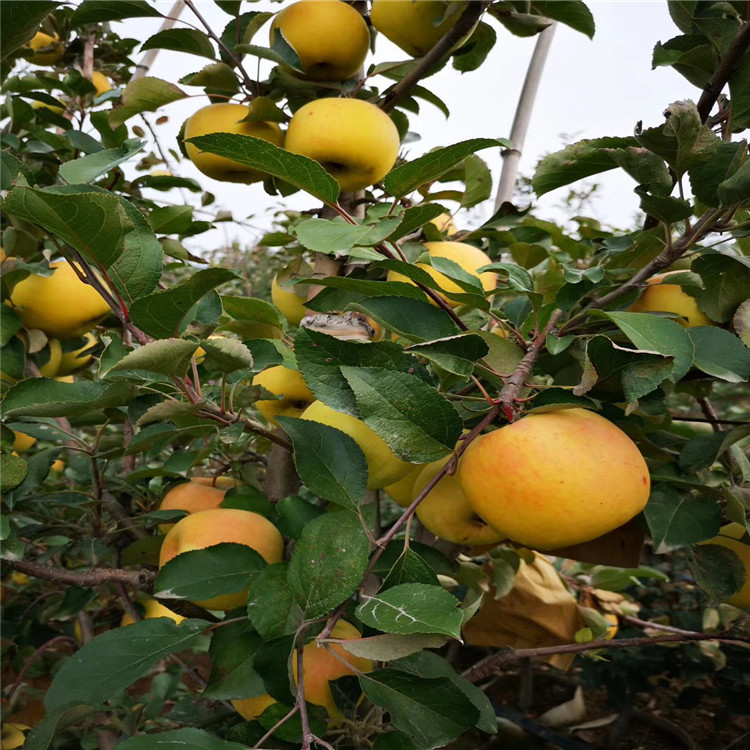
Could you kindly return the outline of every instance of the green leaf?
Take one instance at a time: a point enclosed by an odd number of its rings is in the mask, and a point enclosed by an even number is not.
[[[21,484],[27,476],[28,470],[28,465],[25,460],[15,455],[3,453],[0,457],[0,488],[3,492],[7,492]]]
[[[335,409],[354,416],[358,416],[356,401],[350,387],[340,369],[341,365],[364,366],[407,371],[413,364],[413,359],[405,355],[397,344],[387,341],[371,343],[344,341],[315,330],[303,328],[298,331],[295,343],[295,353],[299,369],[312,392],[316,397]]]
[[[120,164],[130,159],[136,154],[143,150],[146,143],[138,139],[129,139],[120,147],[101,151],[74,159],[61,165],[58,173],[68,184],[83,184],[92,182]]]
[[[445,636],[433,634],[421,634],[401,635],[388,633],[349,641],[345,641],[341,643],[342,648],[358,657],[385,662],[406,657],[427,648],[441,648],[448,641]]]
[[[607,150],[614,162],[636,181],[639,186],[643,186],[647,191],[655,196],[668,196],[673,187],[672,180],[666,165],[660,157],[644,148],[632,146],[625,148]]]
[[[473,371],[477,360],[482,358],[489,353],[489,347],[485,342],[483,338],[477,335],[468,334],[430,341],[426,343],[412,345],[406,351],[426,358],[433,362],[443,369],[466,379]]]
[[[295,601],[294,596],[288,582],[288,563],[279,563],[266,567],[251,583],[248,602],[248,615],[253,625],[264,640],[295,633],[303,619],[302,611]]]
[[[687,442],[680,453],[679,464],[682,470],[690,473],[710,468],[720,455],[734,444],[750,435],[750,424],[740,426],[730,430],[703,435],[698,435]]]
[[[178,336],[185,328],[190,321],[196,304],[207,294],[219,286],[237,278],[235,272],[222,268],[210,268],[195,272],[187,281],[168,289],[156,292],[137,299],[130,308],[131,318],[136,325],[148,334],[156,338],[167,338]]]
[[[77,250],[87,259],[97,265],[109,268],[123,252],[125,236],[134,229],[133,222],[127,215],[118,198],[114,195],[101,192],[58,192],[57,188],[39,189],[17,187],[10,192],[3,203],[4,212],[8,215],[23,219],[52,233]]]
[[[23,746],[25,750],[47,750],[56,735],[68,727],[79,722],[97,712],[105,708],[101,705],[94,706],[74,704],[61,706],[53,711],[46,711],[44,716],[32,729],[26,736],[26,740]]]
[[[201,696],[210,700],[231,700],[257,696],[266,692],[263,681],[253,668],[253,655],[262,640],[261,636],[256,632],[248,620],[227,624],[213,631],[209,652],[211,659],[211,671],[207,685]]]
[[[532,9],[535,14],[558,21],[583,34],[593,40],[595,32],[595,23],[593,15],[585,3],[581,0],[533,0]]]
[[[679,493],[667,485],[662,484],[652,491],[644,513],[654,544],[656,553],[661,554],[685,547],[714,537],[719,533],[721,515],[719,506],[712,500],[706,497],[694,497]]]
[[[183,728],[175,730],[135,736],[118,743],[118,750],[154,750],[163,746],[178,748],[182,750],[247,750],[247,745],[223,740],[201,729],[193,728]]]
[[[458,608],[459,600],[440,586],[417,583],[405,583],[388,589],[364,600],[357,609],[357,616],[363,623],[383,632],[402,634],[431,633],[444,635],[460,640],[460,632],[463,621],[463,614]]]
[[[251,351],[241,342],[235,339],[222,337],[203,340],[201,346],[205,353],[205,358],[202,364],[209,372],[216,372],[227,374],[241,370],[249,372],[253,367],[253,357]]]
[[[614,322],[633,344],[640,349],[674,357],[674,367],[671,379],[675,383],[686,375],[693,363],[694,348],[687,330],[674,321],[645,313],[620,312],[601,313]]]
[[[230,66],[223,62],[218,62],[206,66],[196,73],[189,74],[179,79],[179,83],[192,86],[201,86],[214,91],[221,91],[234,93],[239,89],[239,83],[236,74]]]
[[[355,511],[365,494],[368,474],[366,458],[358,444],[348,435],[332,427],[307,420],[288,417],[279,417],[278,422],[292,440],[294,447],[294,462],[301,480],[310,491],[324,499]]]
[[[422,678],[392,669],[380,669],[358,678],[365,696],[373,703],[383,707],[389,712],[393,725],[413,739],[420,750],[428,750],[443,747],[474,725],[479,717],[479,711],[465,695],[458,691],[452,681],[444,677],[434,678]]]
[[[706,206],[717,207],[724,204],[724,195],[720,196],[719,188],[728,182],[731,188],[730,178],[736,172],[741,161],[744,157],[746,148],[743,142],[730,143],[723,143],[712,153],[711,157],[700,162],[688,170],[691,189],[696,199]]]
[[[76,28],[87,25],[130,18],[157,17],[163,17],[160,12],[145,0],[119,0],[115,2],[108,0],[86,0],[80,4],[71,17],[71,27]]]
[[[532,277],[526,269],[516,264],[499,262],[483,266],[478,270],[483,271],[493,271],[499,274],[501,283],[504,278],[507,277],[506,283],[510,289],[522,292],[534,292],[534,283]]]
[[[418,463],[434,461],[447,455],[452,449],[461,433],[462,421],[455,408],[433,388],[417,377],[404,373],[366,367],[341,366],[341,370],[355,395],[357,408],[363,421],[386,442],[396,455],[403,460]]]
[[[427,203],[408,208],[401,216],[403,218],[397,228],[389,235],[388,239],[393,242],[415,231],[443,213],[447,213],[446,209],[438,204],[432,203]]]
[[[691,204],[686,200],[668,196],[659,196],[649,195],[644,189],[636,188],[635,192],[640,196],[640,209],[646,214],[653,217],[663,223],[668,225],[677,222],[682,221],[692,215],[693,210]]]
[[[293,154],[262,139],[236,134],[219,133],[211,135],[195,137],[188,140],[201,150],[231,159],[279,178],[303,190],[331,206],[336,205],[340,191],[339,185],[318,162],[303,156]]]
[[[2,413],[5,418],[25,416],[59,417],[83,414],[99,409],[126,405],[132,398],[131,388],[123,383],[111,383],[79,380],[73,383],[67,383],[45,378],[29,378],[13,386],[5,393],[2,405]]]
[[[190,647],[198,642],[206,625],[203,620],[186,620],[178,626],[169,618],[155,618],[138,621],[126,628],[115,628],[96,636],[79,650],[75,657],[64,661],[56,675],[43,701],[48,712],[72,703],[100,702],[116,696],[135,681],[149,672],[162,658]]]
[[[668,576],[660,570],[644,566],[632,569],[597,566],[594,571],[590,581],[592,586],[610,591],[619,592],[636,585],[641,585],[639,580],[643,578],[656,579],[665,582],[669,580]]]
[[[294,226],[293,230],[302,245],[311,250],[328,254],[345,254],[355,246],[371,246],[381,242],[395,231],[402,220],[398,217],[382,219],[377,225],[353,225],[340,220],[310,219]]]
[[[120,105],[110,111],[109,120],[111,127],[115,128],[123,124],[131,117],[139,113],[154,111],[167,104],[187,97],[186,93],[177,86],[167,81],[153,77],[147,76],[130,82],[121,93]]]
[[[737,171],[718,185],[717,192],[721,206],[728,206],[746,201],[750,198],[750,161],[746,158]]]
[[[213,45],[205,33],[194,29],[179,28],[161,31],[147,39],[141,47],[141,52],[152,49],[166,49],[200,56],[212,59],[216,57]]]
[[[207,600],[219,595],[240,593],[266,566],[266,562],[257,551],[244,544],[222,543],[210,547],[184,552],[178,555],[161,567],[154,584],[154,596],[165,599],[187,599],[193,601]]]
[[[15,185],[16,179],[21,175],[30,186],[36,184],[36,180],[32,171],[26,165],[7,150],[3,150],[0,154],[0,189],[4,190],[8,190]]]
[[[321,506],[314,504],[314,501],[305,499],[297,495],[291,495],[279,501],[275,507],[278,517],[277,526],[283,535],[294,539],[298,539],[309,522],[326,512]]]
[[[750,126],[750,95],[748,91],[750,87],[750,57],[744,53],[738,65],[729,78],[729,90],[731,106],[731,128],[734,133],[741,132]]]
[[[372,317],[381,325],[409,339],[420,341],[432,341],[457,335],[460,331],[456,323],[447,312],[420,299],[405,297],[384,296],[364,299],[360,302],[348,305],[349,308],[363,312]]]
[[[366,570],[369,552],[369,540],[358,516],[345,510],[324,515],[307,524],[295,548],[288,568],[288,583],[293,596],[304,613],[306,620],[326,616],[356,591]]]
[[[570,145],[561,150],[544,157],[538,164],[531,183],[537,196],[541,196],[559,187],[570,184],[586,177],[613,169],[618,166],[612,157],[611,149],[623,149],[639,145],[633,137],[605,137],[596,139],[586,139]]]
[[[193,222],[193,215],[194,207],[187,205],[178,205],[176,206],[166,206],[154,208],[149,214],[148,221],[153,231],[160,234],[186,234]]]
[[[18,0],[5,0],[0,5],[0,57],[4,59],[31,40],[39,28],[39,24],[58,6],[58,2],[48,2],[41,0],[31,3]]]
[[[193,341],[173,338],[150,342],[128,353],[111,368],[109,372],[118,372],[134,370],[141,370],[169,376],[183,376],[198,345]]]
[[[734,552],[722,546],[711,544],[695,546],[689,558],[690,569],[697,584],[709,594],[709,604],[713,606],[728,599],[743,587],[747,579],[747,572],[742,561]]]
[[[474,30],[469,39],[453,54],[452,61],[453,67],[462,73],[476,70],[483,64],[496,42],[496,33],[494,28],[481,21]],[[445,111],[446,117],[450,114]]]
[[[718,62],[718,54],[711,44],[707,43],[706,38],[700,34],[688,34],[675,37],[663,44],[659,42],[654,48],[652,58],[652,69],[658,66],[671,66],[692,84],[701,89],[705,88]]]
[[[750,351],[738,337],[726,330],[711,326],[703,326],[687,329],[695,348],[695,366],[705,373],[729,382],[738,383],[746,382],[750,376]]]
[[[400,198],[408,194],[420,186],[435,179],[459,163],[468,156],[480,150],[492,147],[500,147],[511,148],[510,142],[503,139],[496,139],[476,138],[432,151],[425,155],[393,169],[385,178],[383,182],[385,190],[396,198]]]
[[[707,254],[696,258],[691,265],[691,270],[701,276],[704,289],[695,296],[699,306],[712,320],[723,323],[729,321],[739,305],[747,299],[750,286],[750,260],[742,257],[735,257],[719,254]]]

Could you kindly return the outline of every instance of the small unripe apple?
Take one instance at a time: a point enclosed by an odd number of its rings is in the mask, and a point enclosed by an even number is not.
[[[200,109],[185,122],[184,139],[217,133],[226,133],[252,136],[269,142],[280,147],[284,139],[283,133],[276,122],[256,121],[245,122],[244,119],[252,112],[253,103],[248,106],[236,103],[216,103]],[[267,174],[228,158],[203,151],[191,143],[186,142],[185,147],[189,158],[202,173],[216,180],[249,184],[266,178]]]
[[[627,522],[644,508],[649,498],[650,482],[647,465],[637,447],[623,431],[598,414],[578,408],[530,415],[474,440],[463,455],[459,468],[459,477],[465,493],[475,512],[500,533],[513,540],[531,548],[544,549],[563,547],[595,539]]]
[[[275,400],[261,400],[256,402],[255,406],[268,421],[277,424],[276,417],[281,416],[299,417],[315,400],[315,396],[309,389],[301,373],[297,371],[279,365],[264,370],[253,378],[253,385],[259,385],[272,393],[283,397]]]
[[[478,516],[466,496],[458,476],[454,474],[444,476],[418,505],[416,513],[424,527],[438,537],[455,544],[478,546],[497,544],[505,538],[503,534],[499,533]],[[419,495],[451,458],[450,457],[431,463],[424,467],[417,477],[413,487],[413,500]]]
[[[646,288],[636,302],[627,309],[632,312],[667,312],[681,316],[674,320],[684,327],[711,326],[717,325],[700,310],[695,299],[683,291],[682,287],[678,284],[661,283],[666,277],[681,271],[676,271],[655,276],[648,279]]]
[[[493,262],[488,255],[480,249],[466,243],[450,241],[424,242],[425,248],[431,258],[445,258],[454,262],[465,271],[477,277],[485,291],[492,291],[497,283],[497,274],[491,271],[479,273],[476,270]],[[460,286],[446,276],[427,264],[417,263],[417,267],[422,268],[447,292],[460,293],[465,292]],[[401,274],[394,271],[388,271],[387,281],[398,281],[413,284],[411,280]],[[455,308],[461,303],[447,298],[448,304]]]
[[[270,43],[280,31],[286,41],[295,51],[301,63],[306,77],[318,81],[342,81],[356,75],[362,66],[369,48],[370,36],[365,20],[352,6],[340,0],[300,0],[281,10],[274,18],[270,31]]]
[[[64,340],[79,337],[94,328],[110,311],[109,305],[93,287],[81,281],[72,266],[64,261],[55,261],[49,265],[53,272],[51,276],[31,275],[16,284],[9,299],[25,327],[31,329],[40,329],[49,336]]]
[[[178,521],[166,536],[161,548],[159,564],[160,568],[179,554],[190,551],[202,549],[224,543],[235,543],[245,545],[257,551],[269,565],[282,561],[284,549],[283,539],[277,528],[263,516],[249,511],[225,508],[194,512]],[[247,603],[248,589],[235,593],[220,595],[194,603],[209,610],[228,610],[243,606]]]
[[[314,640],[303,646],[303,670],[305,690],[305,701],[326,708],[331,719],[340,720],[344,718],[342,713],[335,703],[330,687],[330,681],[358,672],[367,673],[373,670],[374,666],[371,660],[356,656],[345,650],[341,644],[329,644],[320,647]],[[355,625],[339,619],[331,633],[331,638],[343,640],[354,640],[363,637]],[[296,652],[292,656],[292,667],[295,684],[298,680]]]
[[[288,126],[285,147],[288,151],[308,157],[319,162],[338,182],[342,191],[351,192],[366,188],[381,180],[392,168],[397,158],[400,142],[397,128],[389,116],[376,106],[363,100],[347,98],[325,98],[310,102],[297,110]]]
[[[397,481],[413,469],[415,465],[403,461],[397,457],[390,448],[365,422],[350,415],[336,411],[321,401],[315,401],[302,413],[301,418],[321,423],[336,428],[350,436],[359,446],[365,455],[368,467],[368,478],[367,489],[380,489]]]
[[[747,578],[744,584],[740,590],[726,600],[727,604],[743,609],[750,609],[750,539],[744,526],[738,523],[734,522],[722,527],[718,536],[704,543],[721,546],[732,551],[739,557],[745,568]]]

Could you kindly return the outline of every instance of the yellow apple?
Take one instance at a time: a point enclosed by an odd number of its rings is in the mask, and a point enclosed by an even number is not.
[[[217,133],[229,133],[256,137],[278,146],[282,145],[285,136],[276,122],[257,121],[247,122],[242,121],[252,112],[253,106],[252,102],[249,106],[232,102],[212,104],[200,109],[185,122],[184,139]],[[189,158],[202,173],[216,180],[248,184],[266,179],[267,174],[228,158],[202,151],[193,144],[186,142],[185,146]]]
[[[13,430],[15,438],[13,448],[17,453],[24,453],[36,443],[37,439],[24,433]]]
[[[443,213],[438,216],[430,220],[430,224],[434,226],[442,233],[449,236],[457,234],[459,230],[452,217],[449,213]]]
[[[606,639],[613,639],[616,635],[619,629],[619,621],[617,615],[610,613],[604,613],[603,615],[604,619],[611,625],[607,629],[606,635]]]
[[[247,721],[251,721],[257,718],[271,705],[278,702],[267,693],[258,696],[242,699],[231,700],[231,704],[240,715]]]
[[[46,102],[37,101],[33,101],[31,105],[32,109],[37,110],[42,108],[47,109],[56,114],[62,115],[65,111],[64,107],[60,106],[53,105]]]
[[[58,458],[51,464],[50,471],[56,474],[61,474],[65,468],[65,464],[64,460]]]
[[[740,523],[730,523],[721,528],[718,536],[704,543],[718,545],[730,550],[738,556],[743,564],[747,575],[745,582],[741,589],[725,602],[731,605],[743,609],[750,609],[750,539],[748,539],[746,530]]]
[[[27,586],[30,582],[30,578],[27,574],[16,571],[11,572],[11,580],[16,586],[23,587]]]
[[[84,344],[72,343],[69,347],[64,345],[59,366],[56,374],[60,376],[69,375],[79,371],[88,366],[93,361],[94,356],[91,352],[98,341],[95,334],[88,332],[83,335]]]
[[[228,489],[210,485],[201,480],[208,479],[210,484],[211,478],[201,478],[197,477],[173,487],[166,493],[159,507],[160,511],[175,510],[183,510],[189,513],[219,508]],[[175,524],[160,524],[159,528],[162,533],[167,534]]]
[[[50,35],[39,30],[29,42],[27,46],[36,53],[29,58],[30,62],[40,66],[49,65],[53,65],[60,61],[64,55],[65,49],[64,44],[61,43],[57,34]]]
[[[500,533],[528,547],[545,549],[569,546],[597,538],[627,522],[644,508],[649,496],[650,483],[648,469],[637,447],[623,431],[599,415],[583,409],[578,408],[530,415],[502,428],[479,437],[466,450],[459,467],[459,477],[465,493],[475,512]]]
[[[274,400],[259,400],[255,405],[264,417],[269,421],[276,424],[276,417],[281,416],[298,417],[315,401],[315,397],[309,389],[303,377],[300,372],[280,365],[266,369],[253,378],[253,385],[259,385],[282,398]]]
[[[477,277],[481,283],[483,289],[488,292],[495,288],[497,281],[497,275],[493,272],[477,273],[477,269],[492,262],[488,255],[480,249],[466,243],[448,241],[424,242],[425,248],[431,258],[445,258],[454,262],[467,272]],[[424,270],[447,292],[460,293],[464,291],[460,286],[428,264],[418,263],[416,265]],[[413,284],[408,278],[394,271],[388,271],[387,281],[398,281]],[[457,307],[460,302],[448,299],[447,302],[453,307]]]
[[[381,489],[401,479],[414,468],[414,464],[405,462],[398,458],[389,447],[365,422],[350,415],[336,411],[321,401],[315,401],[302,413],[301,418],[331,426],[347,434],[357,443],[364,454],[368,465],[368,475],[367,490]]]
[[[50,264],[53,274],[47,277],[32,274],[15,285],[9,300],[27,329],[40,329],[49,336],[64,340],[79,337],[94,328],[110,311],[109,305],[94,288],[80,280],[72,266],[64,261],[56,261]]]
[[[414,485],[420,473],[427,467],[423,464],[414,466],[405,476],[393,483],[383,488],[386,493],[401,507],[408,507],[412,503],[416,496],[414,492]]]
[[[302,665],[303,669],[306,702],[326,708],[331,719],[340,720],[344,718],[342,713],[335,703],[330,687],[330,682],[346,675],[371,672],[375,666],[371,660],[355,656],[347,651],[339,644],[328,644],[327,648],[319,645],[312,640],[303,647]],[[360,631],[350,623],[339,619],[332,631],[331,638],[343,640],[354,640],[362,637]],[[296,652],[292,656],[292,666],[295,684],[298,680]]]
[[[304,316],[308,314],[308,311],[304,304],[307,300],[307,288],[300,286],[281,286],[279,282],[279,277],[286,275],[281,272],[275,275],[272,281],[271,292],[272,303],[277,307],[292,326],[298,326]],[[342,0],[336,0],[338,3]]]
[[[0,731],[0,748],[3,750],[14,750],[22,747],[25,743],[25,732],[29,731],[30,727],[24,724],[13,722],[3,722]]]
[[[427,530],[444,540],[457,544],[474,546],[497,544],[506,537],[502,534],[497,532],[482,519],[478,517],[467,499],[457,474],[444,476],[421,502],[417,508],[417,516]],[[446,458],[429,464],[422,469],[414,483],[413,492],[414,500],[450,459]]]
[[[186,618],[172,611],[155,599],[148,597],[144,603],[144,619],[150,619],[154,618],[167,617],[171,619],[177,624],[183,622]],[[134,624],[135,620],[129,612],[125,612],[120,623],[121,628]]]
[[[286,7],[275,16],[270,31],[270,40],[272,44],[279,30],[287,43],[295,50],[307,78],[318,81],[342,81],[356,75],[362,66],[369,48],[370,36],[367,25],[361,15],[350,5],[340,0],[301,0]]]
[[[159,564],[160,568],[179,554],[225,543],[243,544],[257,551],[269,565],[282,561],[284,550],[284,542],[282,536],[273,524],[264,517],[256,513],[239,509],[217,508],[217,509],[197,511],[178,521],[166,536],[161,548]],[[196,602],[199,606],[212,610],[228,610],[243,606],[247,603],[248,589],[235,593],[218,595],[209,599]]]
[[[74,383],[75,379],[73,375],[68,375],[64,376],[56,377],[53,379],[59,382],[70,383]]]
[[[91,81],[96,90],[96,96],[100,96],[112,89],[111,83],[103,73],[99,71],[93,71]]]
[[[221,489],[225,491],[236,487],[242,483],[233,477],[223,475],[218,476],[201,476],[193,477],[189,480],[200,485]]]
[[[288,151],[306,156],[319,162],[338,182],[342,191],[349,192],[361,190],[378,182],[391,170],[397,158],[400,142],[397,129],[390,117],[373,104],[359,99],[343,98],[326,98],[308,102],[297,111],[288,125],[285,147]]]
[[[38,367],[40,374],[44,377],[52,378],[59,374],[59,369],[62,358],[62,347],[61,343],[58,339],[50,338],[44,348],[35,355],[37,360]]]
[[[461,15],[463,3],[459,3],[435,0],[413,0],[409,1],[373,0],[370,18],[374,28],[403,50],[414,57],[420,57],[426,54],[453,26]]]
[[[683,291],[679,284],[660,283],[672,273],[681,273],[677,271],[651,277],[648,281],[648,285],[636,302],[627,309],[632,312],[667,312],[682,316],[674,320],[684,327],[710,326],[717,325],[700,310],[695,299]]]

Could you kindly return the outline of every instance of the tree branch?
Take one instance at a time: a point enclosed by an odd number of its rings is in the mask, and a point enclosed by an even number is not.
[[[449,55],[456,44],[473,28],[489,5],[489,0],[476,0],[465,4],[465,8],[456,22],[427,54],[422,57],[412,71],[402,78],[384,98],[380,105],[381,110],[387,113],[391,111],[418,83],[433,68]]]
[[[700,633],[686,633],[652,637],[639,637],[616,640],[605,640],[586,643],[514,650],[508,649],[484,658],[462,673],[462,677],[475,683],[491,675],[500,668],[529,657],[543,657],[551,655],[570,653],[576,654],[606,649],[622,649],[669,643],[684,643],[706,641],[717,641],[727,643],[735,643],[750,644],[750,637]]]
[[[706,122],[714,105],[718,99],[719,95],[731,76],[742,60],[744,54],[750,46],[750,20],[742,24],[729,49],[712,75],[704,89],[697,104],[697,108],[702,122]]]
[[[3,564],[10,568],[37,578],[67,585],[82,587],[92,587],[102,585],[106,583],[121,583],[143,590],[149,590],[156,576],[155,572],[144,569],[136,571],[131,571],[120,569],[93,568],[83,571],[71,571],[29,561],[19,560],[3,560]]]

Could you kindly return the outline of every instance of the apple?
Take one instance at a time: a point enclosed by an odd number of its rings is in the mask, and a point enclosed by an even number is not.
[[[240,715],[247,721],[251,721],[257,718],[271,705],[278,702],[267,693],[254,697],[231,700],[231,704]]]
[[[253,378],[253,385],[259,385],[272,393],[281,396],[280,400],[258,400],[255,405],[264,417],[273,424],[277,424],[276,417],[281,416],[287,416],[298,417],[315,401],[315,397],[309,389],[303,377],[299,371],[287,368],[282,365],[278,365],[264,370]]]
[[[27,59],[38,66],[53,65],[60,61],[64,55],[65,49],[64,44],[61,43],[57,34],[50,35],[39,30],[26,46],[36,53]]]
[[[617,615],[610,613],[604,613],[603,616],[606,621],[611,625],[607,628],[606,635],[606,639],[610,640],[615,637],[619,629],[619,621]]]
[[[500,533],[525,546],[538,549],[565,547],[594,539],[622,525],[640,512],[648,502],[650,486],[648,468],[637,447],[623,431],[598,414],[579,408],[530,415],[474,440],[461,459],[458,474],[465,493],[476,513]]]
[[[154,618],[167,617],[171,619],[177,624],[183,622],[186,618],[174,612],[153,598],[147,598],[144,603],[144,619],[150,619]],[[134,624],[135,620],[129,612],[124,612],[119,626],[123,627]]]
[[[253,104],[247,105],[229,102],[209,105],[199,110],[186,121],[184,131],[184,139],[216,133],[229,133],[251,136],[265,140],[277,146],[281,146],[284,139],[283,133],[277,123],[264,121],[243,121],[253,111]],[[202,173],[216,180],[249,184],[266,178],[267,174],[228,158],[202,151],[192,143],[186,142],[185,147],[189,158]]]
[[[98,342],[96,337],[92,332],[88,332],[83,335],[84,342],[81,346],[79,342],[68,342],[62,346],[62,351],[60,363],[56,374],[60,376],[72,374],[81,370],[88,366],[93,361],[94,356],[91,352]]]
[[[361,15],[350,5],[340,0],[301,0],[288,6],[276,14],[270,29],[270,39],[271,45],[279,32],[297,54],[306,77],[316,81],[341,81],[354,77],[362,67],[369,48],[370,38],[368,27]]]
[[[243,544],[257,551],[269,565],[282,561],[284,550],[284,541],[278,529],[263,516],[249,511],[225,508],[217,508],[194,512],[177,522],[165,537],[160,552],[159,566],[160,568],[179,554],[225,543]],[[245,589],[241,592],[220,595],[194,603],[210,610],[228,610],[246,606],[249,591]]]
[[[661,274],[648,279],[646,288],[636,302],[627,309],[632,312],[667,312],[681,316],[675,320],[684,327],[711,326],[717,325],[700,310],[695,299],[683,291],[679,284],[661,283],[665,278],[681,271],[674,271],[669,273]]]
[[[342,191],[350,192],[361,190],[378,182],[391,170],[397,158],[400,142],[397,128],[389,116],[373,104],[359,99],[343,98],[323,98],[305,104],[294,115],[288,126],[285,147],[288,151],[306,156],[319,162],[338,182]]]
[[[741,609],[750,609],[750,539],[744,526],[738,523],[734,522],[722,527],[718,536],[701,544],[709,544],[718,545],[730,550],[738,556],[743,564],[746,572],[746,581],[739,591],[726,600],[726,603]]]
[[[208,479],[210,484],[211,478],[206,478],[195,478],[172,487],[165,495],[159,507],[160,511],[175,510],[184,510],[190,513],[219,508],[228,489],[212,486],[201,480]],[[162,533],[167,534],[176,524],[160,524],[159,528]]]
[[[219,476],[198,476],[190,478],[190,482],[196,483],[200,485],[217,488],[226,491],[238,486],[242,483],[233,477],[222,475]]]
[[[58,458],[51,464],[50,471],[56,474],[61,474],[64,470],[66,465],[64,460]]]
[[[0,747],[4,750],[14,750],[22,747],[25,743],[25,733],[31,729],[28,725],[14,722],[3,722],[0,729]]]
[[[24,433],[13,430],[15,440],[14,438],[13,450],[17,453],[24,453],[34,445],[37,441],[37,439]]]
[[[273,277],[271,289],[271,297],[273,303],[285,317],[290,325],[299,326],[300,322],[308,313],[305,303],[307,299],[307,288],[300,286],[281,286],[280,282],[288,281],[292,277],[282,270]]]
[[[40,374],[44,377],[52,378],[59,374],[59,369],[62,358],[62,347],[61,343],[58,339],[50,338],[47,343],[36,355],[37,364]]]
[[[40,329],[49,336],[65,340],[79,337],[91,330],[110,312],[109,305],[93,287],[81,281],[72,266],[65,261],[55,261],[49,265],[53,272],[51,276],[31,275],[16,284],[9,299],[25,327],[29,329]]]
[[[484,251],[466,243],[450,241],[424,242],[425,248],[431,258],[446,258],[456,263],[465,271],[477,277],[485,291],[489,292],[495,288],[497,281],[497,275],[492,272],[484,272],[480,274],[476,270],[493,262]],[[460,293],[464,291],[460,286],[428,264],[422,263],[415,264],[424,270],[447,292]],[[413,284],[408,278],[394,271],[388,271],[387,281],[398,281]],[[461,303],[448,299],[448,304],[455,308]]]
[[[32,109],[36,110],[44,108],[56,114],[62,115],[65,111],[65,107],[53,105],[46,102],[37,101],[33,101],[31,104]]]
[[[359,446],[365,455],[368,467],[368,475],[367,490],[381,489],[401,479],[413,469],[415,465],[403,461],[397,457],[390,448],[365,422],[350,415],[336,411],[321,401],[315,401],[302,413],[301,418],[325,424],[340,430],[350,436]]]
[[[91,81],[95,88],[97,97],[111,90],[112,88],[110,82],[102,72],[98,71],[93,71]]]
[[[476,546],[498,544],[506,536],[497,532],[482,519],[478,517],[466,496],[458,476],[454,475],[445,475],[420,503],[416,512],[419,519],[426,529],[441,539],[457,544]],[[413,500],[417,497],[450,459],[446,458],[429,464],[423,468],[414,482],[413,491]]]
[[[426,468],[424,464],[414,466],[405,476],[393,483],[383,488],[386,493],[401,507],[409,507],[415,498],[414,487],[416,481],[421,472]]]
[[[422,57],[453,27],[461,14],[463,3],[429,0],[396,1],[392,0],[374,0],[370,15],[372,26],[400,48],[414,57]]]
[[[372,660],[354,656],[339,644],[318,645],[316,641],[311,641],[303,647],[302,665],[303,669],[306,702],[326,708],[331,719],[339,721],[345,718],[334,701],[329,682],[351,674],[371,672],[374,667]],[[331,639],[354,640],[363,637],[355,625],[339,619],[331,633]],[[292,656],[292,667],[295,685],[298,681],[298,673],[296,651]]]
[[[438,216],[430,220],[430,224],[434,226],[442,233],[449,236],[457,234],[459,230],[452,217],[449,213],[443,213]]]

